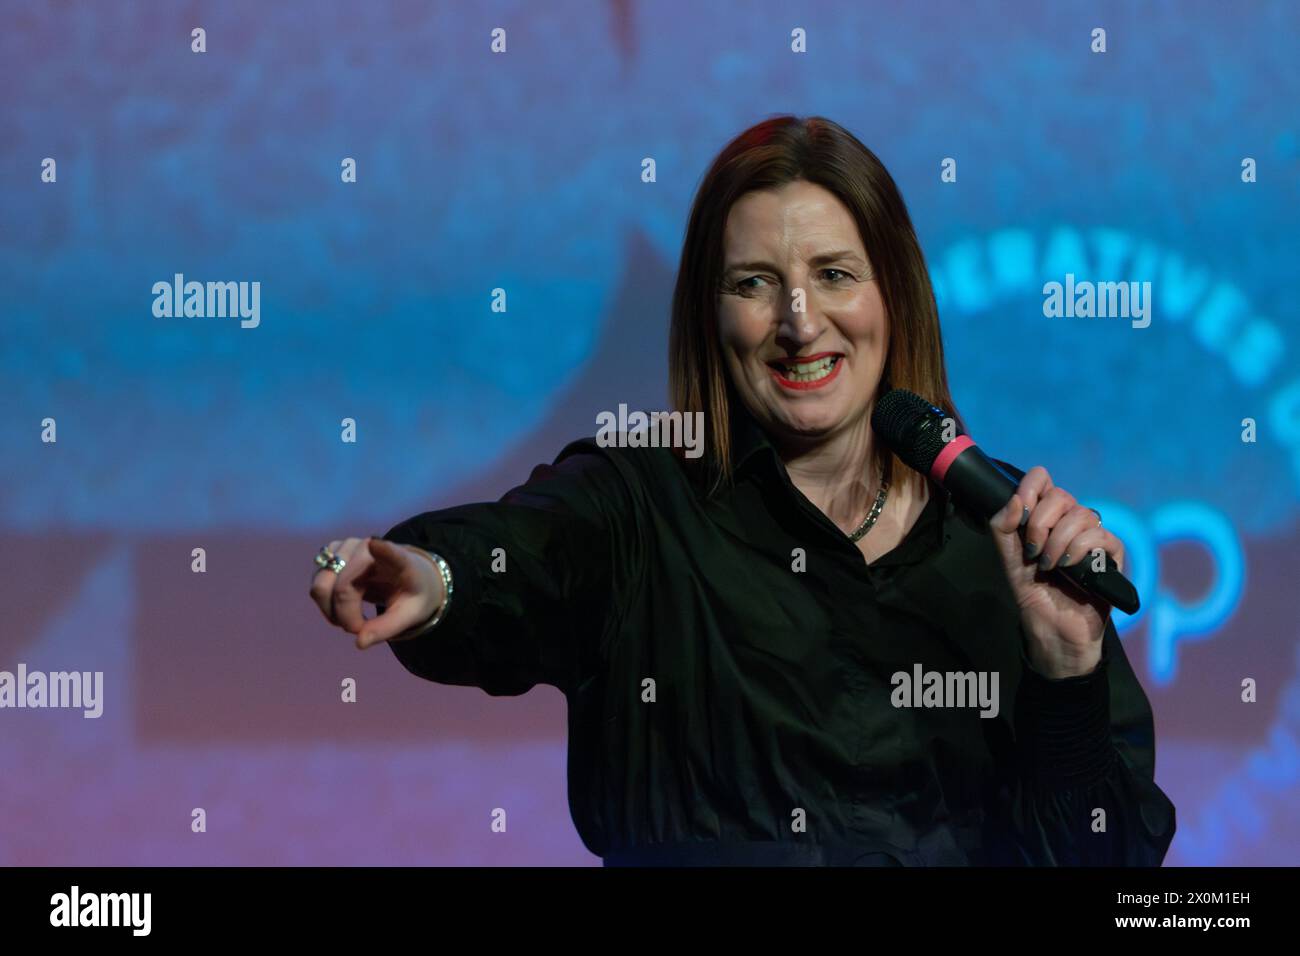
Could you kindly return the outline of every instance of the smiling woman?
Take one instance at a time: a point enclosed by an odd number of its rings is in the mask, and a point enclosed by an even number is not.
[[[523,693],[540,681],[560,688],[569,700],[569,806],[584,844],[609,865],[784,864],[924,865],[1159,864],[1174,833],[1174,807],[1155,784],[1152,714],[1102,602],[1068,591],[1043,571],[1103,549],[1123,568],[1123,544],[1039,466],[1023,473],[1016,494],[991,521],[959,512],[945,490],[886,451],[873,433],[870,413],[885,390],[904,387],[958,418],[948,387],[937,310],[921,251],[898,189],[873,152],[825,118],[777,117],[745,131],[721,152],[704,178],[691,211],[673,300],[669,377],[675,412],[705,421],[703,455],[624,442],[574,441],[498,502],[469,504],[413,516],[380,537],[340,539],[322,552],[310,592],[324,615],[366,647],[385,641],[408,671],[433,681],[477,686],[494,695]],[[920,692],[896,692],[902,676],[914,675]]]
[[[875,279],[851,212],[826,188],[799,178],[778,188],[751,192],[732,205],[724,234],[724,259],[742,262],[725,266],[716,319],[728,378],[737,397],[765,430],[813,453],[819,461],[828,461],[827,451],[837,445],[845,449],[844,463],[853,470],[839,511],[846,522],[875,491],[854,478],[869,474],[882,486],[885,482],[878,454],[870,456],[869,469],[849,449],[863,436],[889,348],[889,324],[880,287]],[[800,470],[808,461],[798,454],[786,459],[787,469]],[[761,274],[753,275],[753,266],[768,263]]]
[[[795,435],[842,441],[863,429],[879,382],[908,389],[951,411],[959,425],[963,425],[948,387],[937,311],[923,256],[906,209],[890,174],[872,153],[833,122],[814,117],[801,124],[778,120],[762,123],[734,139],[716,159],[700,187],[682,252],[670,337],[670,387],[677,407],[704,410],[712,438],[707,463],[713,481],[726,481],[730,459],[727,423],[732,403],[739,399],[766,424],[780,422]],[[783,385],[808,383],[805,376],[766,372],[766,368],[833,357],[837,389],[806,396],[809,401],[780,400]],[[886,481],[919,483],[894,456],[880,452],[873,463]],[[810,348],[827,340],[833,344],[827,349]],[[890,348],[891,330],[898,341]]]

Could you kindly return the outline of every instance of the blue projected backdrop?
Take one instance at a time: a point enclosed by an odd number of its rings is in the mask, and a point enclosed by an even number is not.
[[[565,805],[565,702],[551,687],[512,699],[416,681],[382,648],[361,655],[309,605],[310,556],[329,539],[379,533],[423,509],[497,497],[613,408],[665,408],[668,305],[690,200],[709,161],[735,133],[772,114],[827,115],[880,155],[903,191],[933,274],[955,399],[977,442],[1025,469],[1037,463],[1099,511],[1127,545],[1129,573],[1145,599],[1140,615],[1114,618],[1156,713],[1159,782],[1179,809],[1169,864],[1296,864],[1300,851],[1300,628],[1293,601],[1300,540],[1300,330],[1294,296],[1300,156],[1294,4],[1127,4],[491,2],[22,4],[0,3],[0,310],[6,399],[0,421],[0,506],[8,624],[0,633],[0,669],[103,671],[103,712],[0,710],[0,864],[590,864]],[[1045,283],[1134,283],[1150,291],[1146,316],[1045,315]],[[242,313],[187,316],[171,291],[187,282],[231,283]],[[510,835],[491,834],[486,820],[492,807],[510,807]],[[193,809],[206,811],[206,840],[190,830]],[[345,680],[356,680],[357,703],[339,703]]]

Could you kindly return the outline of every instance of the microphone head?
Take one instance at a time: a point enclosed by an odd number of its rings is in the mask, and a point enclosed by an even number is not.
[[[948,413],[907,389],[895,388],[883,395],[876,404],[871,417],[871,425],[877,437],[907,465],[927,476],[935,460],[945,447],[943,434],[946,421],[953,421],[952,439],[964,433]]]

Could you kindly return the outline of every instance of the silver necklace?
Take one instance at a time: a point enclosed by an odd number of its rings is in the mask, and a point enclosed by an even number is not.
[[[883,508],[887,496],[888,484],[884,479],[882,471],[880,489],[874,504],[866,519],[849,536],[851,541],[856,542],[862,538],[873,526],[877,520]]]

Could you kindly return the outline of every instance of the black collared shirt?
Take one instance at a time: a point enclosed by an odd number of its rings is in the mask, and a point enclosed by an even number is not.
[[[569,713],[568,774],[570,812],[585,846],[608,863],[1092,864],[1157,865],[1176,828],[1174,806],[1154,783],[1154,733],[1150,705],[1108,620],[1101,665],[1090,675],[1052,682],[1028,666],[1017,611],[987,524],[965,516],[936,484],[916,524],[896,547],[869,565],[855,545],[792,484],[776,452],[749,416],[736,417],[735,482],[709,496],[667,448],[599,447],[593,438],[574,442],[501,500],[422,513],[392,528],[385,538],[437,552],[451,565],[455,592],[445,619],[422,638],[388,645],[408,671],[433,681],[480,687],[491,695],[515,695],[546,682],[566,694]]]

